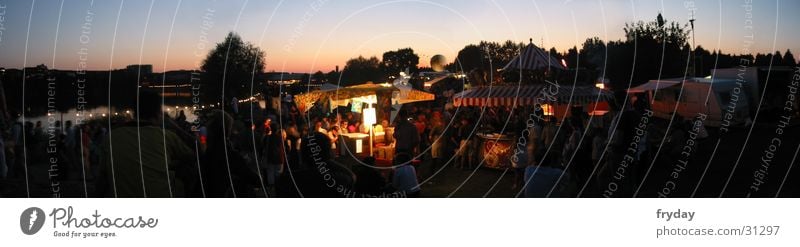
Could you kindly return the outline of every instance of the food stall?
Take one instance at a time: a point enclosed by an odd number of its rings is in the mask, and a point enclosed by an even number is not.
[[[453,107],[507,107],[513,110],[522,108],[529,109],[539,107],[543,115],[555,117],[559,122],[569,116],[577,107],[590,114],[601,114],[608,110],[608,101],[613,99],[613,94],[601,86],[593,85],[562,85],[545,80],[541,80],[536,82],[523,84],[515,83],[474,87],[453,95]],[[484,166],[492,168],[506,168],[511,166],[512,155],[514,155],[517,141],[516,133],[485,133],[476,138],[480,152],[478,155]],[[557,59],[542,49],[534,45],[532,41],[501,70],[523,70],[527,71],[544,70],[567,70],[565,62]]]
[[[435,96],[429,93],[413,89],[407,82],[410,77],[402,74],[394,83],[383,83],[377,84],[370,82],[363,84],[345,87],[341,87],[330,84],[325,84],[318,90],[296,96],[295,100],[300,110],[306,111],[319,102],[327,102],[331,107],[351,105],[351,111],[361,113],[363,126],[367,127],[367,133],[359,133],[341,134],[344,138],[347,150],[356,157],[373,156],[391,161],[394,152],[388,152],[386,147],[391,147],[393,128],[386,126],[374,127],[383,120],[389,122],[393,119],[401,105],[414,102],[434,100]]]
[[[491,86],[477,87],[456,94],[453,99],[453,106],[458,107],[509,107],[514,109],[527,107],[531,109],[537,105],[541,108],[544,116],[552,116],[560,121],[571,115],[576,107],[593,114],[598,114],[608,110],[608,101],[613,98],[613,94],[609,91],[592,86],[557,86],[558,90],[552,90],[555,86],[545,83],[544,84]],[[510,133],[487,133],[478,135],[479,158],[485,167],[494,168],[506,168],[511,166],[511,157],[514,153],[517,137]]]
[[[341,133],[340,136],[343,140],[345,145],[346,150],[357,157],[364,157],[368,155],[369,149],[369,135],[362,133]]]

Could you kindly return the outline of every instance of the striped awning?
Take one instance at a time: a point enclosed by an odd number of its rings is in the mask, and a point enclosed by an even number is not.
[[[529,70],[552,68],[563,70],[567,69],[559,60],[540,48],[531,43],[523,49],[519,55],[511,60],[503,69],[504,70],[512,69]]]
[[[601,101],[609,101],[613,99],[613,95],[610,91],[604,90],[591,86],[562,86],[554,87],[553,84],[539,84],[535,85],[513,86],[492,86],[478,87],[464,91],[453,96],[454,102],[454,106],[487,106],[491,107],[496,106],[531,106],[537,103],[542,104],[562,104],[583,105]]]
[[[328,99],[339,102],[346,102],[345,100],[362,96],[375,95],[381,92],[391,92],[393,97],[397,99],[396,103],[403,104],[424,101],[430,101],[435,99],[435,95],[422,91],[414,89],[408,89],[405,93],[397,87],[391,84],[386,83],[376,84],[369,82],[368,83],[344,87],[340,87],[330,84],[323,85],[320,90],[313,91],[299,95],[295,95],[294,99],[301,111],[305,111],[311,108],[314,103],[322,99]]]

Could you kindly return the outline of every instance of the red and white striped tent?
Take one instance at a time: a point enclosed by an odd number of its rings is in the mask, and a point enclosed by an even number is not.
[[[527,70],[532,70],[552,68],[563,70],[567,69],[559,60],[540,48],[535,46],[533,43],[531,43],[523,49],[520,54],[509,62],[502,70],[514,69]]]
[[[555,87],[554,84],[536,84],[532,85],[522,85],[486,86],[473,88],[459,93],[453,96],[454,106],[487,106],[491,107],[498,106],[531,106],[537,104],[544,104],[559,105],[563,104],[570,105],[586,105],[595,104],[598,102],[606,102],[613,99],[613,95],[610,91],[601,89],[591,86],[561,86]]]

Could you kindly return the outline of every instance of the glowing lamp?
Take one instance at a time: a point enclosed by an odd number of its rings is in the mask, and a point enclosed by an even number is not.
[[[362,109],[363,120],[363,124],[368,128],[370,136],[369,143],[369,155],[372,155],[373,135],[373,125],[377,123],[375,122],[377,121],[375,108],[369,107],[371,108]],[[358,150],[361,146],[362,145],[358,142],[361,140],[357,140],[357,149],[357,153],[361,153]]]
[[[601,89],[605,89],[605,84],[603,83],[597,83],[596,82],[595,87]]]
[[[544,116],[553,116],[554,114],[554,110],[552,106],[553,105],[545,104],[541,104],[540,106],[544,114]]]
[[[363,124],[370,127],[370,129],[372,125],[376,124],[376,113],[375,108],[365,108],[367,109],[363,109],[362,116],[363,114]]]

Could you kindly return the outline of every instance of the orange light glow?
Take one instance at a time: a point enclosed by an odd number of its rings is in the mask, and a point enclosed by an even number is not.
[[[545,104],[540,104],[542,111],[543,109],[544,116],[553,116],[554,114],[554,110],[552,106],[553,105]]]
[[[596,87],[600,89],[605,89],[604,83],[596,83],[595,86]]]

